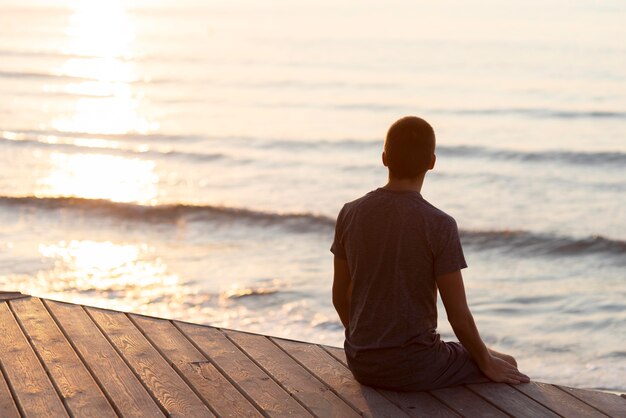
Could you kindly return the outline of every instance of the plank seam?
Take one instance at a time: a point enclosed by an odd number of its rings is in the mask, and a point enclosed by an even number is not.
[[[551,386],[555,387],[560,390],[579,400],[585,404],[588,405],[594,409],[598,411],[604,415],[611,417],[607,412],[601,410],[595,406],[586,401],[575,394],[569,392],[558,385],[553,385]]]
[[[170,321],[193,346],[221,373],[224,378],[228,381],[255,407],[265,417],[270,417],[257,402],[250,396],[246,392],[234,379],[230,377],[226,371],[222,368],[197,344],[193,341],[194,340],[183,331],[175,321]]]
[[[290,357],[297,363],[310,373],[313,376],[323,384],[331,391],[334,393],[348,405],[353,409],[359,414],[363,416],[364,412],[362,411],[343,396],[337,391],[333,388],[319,376],[307,367],[301,362],[299,361],[293,356],[274,341],[274,337],[268,337],[268,339],[282,351]]]
[[[326,346],[319,344],[315,344],[320,348],[347,368],[347,363],[342,359],[337,356],[330,350]],[[376,388],[372,388],[377,392],[399,408],[404,412],[408,414],[403,408],[403,407],[385,394]],[[444,406],[448,408],[453,415],[462,416],[453,408],[452,408],[440,399],[435,397],[429,393],[429,395],[437,401],[441,402]]]
[[[336,355],[330,350],[326,346],[319,344],[315,344],[345,367],[349,369],[347,363],[343,359]],[[408,415],[410,415],[403,407],[403,406],[396,402],[383,391],[379,390],[379,388],[371,387],[373,389],[378,393],[385,398],[391,403],[399,408]],[[453,414],[457,416],[461,416],[455,409],[451,407],[441,400],[429,393],[428,394],[437,402],[439,402]]]
[[[518,391],[518,392],[522,393],[532,399],[539,403],[546,408],[550,410],[556,414],[563,417],[563,415],[548,406],[533,398],[516,387],[518,385],[509,385],[512,387]],[[566,391],[562,391],[577,400],[581,400]],[[607,414],[603,412],[598,410],[597,408],[593,408],[593,407],[594,406],[590,405],[589,406],[603,414],[603,415],[608,416]]]
[[[451,405],[446,402],[446,401],[430,391],[427,391],[428,395],[429,394],[444,404],[449,408],[451,409],[457,414],[465,418],[473,418],[470,416],[468,416],[464,414],[460,411],[458,411]],[[502,412],[507,416],[510,417],[514,417],[506,411],[501,408],[498,407],[484,398],[472,391],[470,392],[476,395],[481,399],[485,400],[488,404],[492,406],[498,410]],[[460,386],[465,388],[469,390],[465,385],[460,385]]]
[[[453,408],[449,407],[446,403],[435,397],[431,394],[428,392],[423,392],[427,395],[433,398],[436,402],[440,402],[442,405],[442,409],[446,409],[455,416],[460,417],[464,417]],[[410,415],[405,410],[400,404],[396,404],[392,399],[378,389],[376,388],[372,388],[374,389],[382,396],[384,397],[399,408],[408,415]]]
[[[426,391],[429,395],[446,406],[450,411],[456,415],[466,418],[472,418],[468,417],[449,404],[443,399],[437,396],[430,391]],[[321,348],[338,361],[343,364],[347,366],[347,364],[330,350],[326,346],[318,344],[319,347]],[[507,416],[511,417],[511,415],[503,411]],[[392,403],[394,401],[387,397]],[[382,394],[381,395],[385,396],[384,393],[378,392]],[[400,405],[396,405],[400,407]]]
[[[118,348],[111,340],[107,333],[102,329],[92,316],[88,309],[81,305],[78,305],[85,311],[89,318],[100,332],[126,365],[131,372],[137,379],[145,389],[149,395],[154,401],[161,410],[165,416],[170,416],[169,412],[166,409],[161,403],[156,396],[150,389],[130,364],[123,354]]]
[[[507,415],[511,416],[512,415],[497,405],[492,402],[488,399],[467,385],[465,387],[486,401],[507,414]],[[561,416],[561,415],[544,406],[544,405],[539,402],[528,396],[522,392],[522,394],[533,402],[537,404],[541,407],[559,416]],[[511,387],[512,385],[506,383],[502,383],[505,384]],[[497,382],[491,382],[494,383],[499,383]]]
[[[170,361],[168,357],[156,344],[141,328],[133,319],[127,312],[125,314],[131,322],[139,331],[144,337],[161,356],[172,368],[187,385],[198,397],[202,403],[204,403],[207,407],[215,416],[220,416],[217,412],[195,387],[188,379],[185,375],[174,362]]]
[[[518,392],[521,393],[528,398],[542,406],[552,412],[561,417],[565,417],[563,415],[546,405],[535,399],[531,396],[523,392],[516,387],[517,385],[507,383],[507,385],[511,387]]]
[[[22,406],[20,405],[19,400],[16,395],[15,390],[12,385],[9,379],[3,364],[2,360],[0,358],[0,373],[4,379],[6,383],[13,401],[16,406],[21,417],[25,417],[25,413]]]
[[[41,299],[43,305],[53,320],[57,325],[61,332],[67,340],[72,348],[91,376],[94,380],[97,385],[100,389],[105,397],[109,402],[118,417],[122,417],[121,411],[119,409],[115,404],[106,390],[104,386],[97,377],[90,366],[86,361],[77,348],[64,328],[61,323],[51,310],[44,299]]]
[[[67,413],[69,417],[74,417],[74,416],[69,407],[65,398],[62,394],[59,387],[58,387],[49,370],[46,366],[41,356],[35,347],[29,334],[27,333],[23,324],[14,311],[12,304],[9,301],[8,305],[9,309],[22,333],[26,339],[31,349],[34,353],[36,357],[39,361],[42,367],[58,396],[61,402]]]
[[[467,385],[463,385],[463,386],[482,399],[507,415],[512,417],[514,416],[501,407],[497,405],[476,391],[471,388]]]
[[[337,356],[332,353],[332,351],[328,350],[325,346],[317,344],[315,345],[317,345],[334,358],[346,367],[348,367],[346,363],[341,359]]]
[[[378,388],[372,387],[370,388],[374,389],[378,393],[385,398],[390,402],[395,405],[408,415],[410,415],[409,414],[401,404],[395,403],[393,399],[389,397],[386,393],[382,392]],[[425,392],[425,394],[433,398],[436,402],[440,402],[442,404],[442,408],[447,409],[451,413],[456,416],[460,417],[462,416],[458,413],[457,413],[455,409],[449,407],[446,403],[441,401],[428,392]]]
[[[273,380],[288,394],[306,410],[312,415],[317,417],[317,415],[306,405],[301,401],[290,391],[271,373],[255,360],[252,356],[220,329],[218,330],[247,357],[260,369]]]
[[[346,367],[348,367],[345,361],[337,356],[325,346],[320,344],[315,344],[319,347],[326,352],[333,358]],[[427,393],[436,400],[440,402],[450,410],[454,414],[458,416],[462,416],[453,408],[442,400],[438,398],[429,392]],[[395,403],[391,398],[387,396],[382,392],[375,388],[372,388],[377,391],[380,395],[385,397],[388,401],[395,405],[404,411],[404,409],[402,409],[402,405]]]

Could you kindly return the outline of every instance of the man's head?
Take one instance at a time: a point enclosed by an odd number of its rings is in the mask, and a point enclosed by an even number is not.
[[[388,167],[390,176],[397,179],[414,179],[420,177],[427,171],[433,168],[435,160],[434,149],[435,151],[435,136],[434,131],[430,124],[421,118],[413,116],[402,117],[389,128],[384,145],[383,160],[384,165]]]

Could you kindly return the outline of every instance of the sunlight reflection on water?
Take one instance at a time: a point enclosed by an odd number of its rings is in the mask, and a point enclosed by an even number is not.
[[[120,302],[131,300],[136,304],[145,304],[162,300],[166,295],[168,300],[180,291],[180,279],[178,275],[170,272],[163,260],[153,254],[153,249],[146,244],[137,245],[124,243],[115,243],[108,241],[73,240],[68,242],[62,241],[52,244],[39,244],[39,251],[43,258],[53,261],[53,269],[39,271],[35,280],[45,289],[45,293],[60,293],[66,298],[68,292],[75,294],[92,295],[102,302],[102,297],[121,299]]]
[[[93,154],[72,154],[54,153],[50,155],[51,170],[49,175],[39,180],[39,195],[67,196],[97,199],[107,199],[118,202],[134,202],[150,204],[155,202],[157,195],[158,176],[155,172],[155,165],[153,161],[107,155]]]
[[[132,132],[146,133],[158,128],[158,123],[149,120],[141,114],[142,91],[135,91],[132,83],[140,80],[133,58],[132,45],[135,37],[133,21],[119,1],[98,2],[94,1],[82,1],[75,4],[75,11],[70,19],[66,34],[69,38],[64,53],[80,57],[68,59],[57,72],[62,75],[86,81],[69,83],[62,88],[64,92],[80,96],[74,102],[74,113],[56,118],[52,123],[53,128],[61,131],[116,134]]]

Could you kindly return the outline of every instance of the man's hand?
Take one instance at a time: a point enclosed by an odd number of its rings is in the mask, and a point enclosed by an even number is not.
[[[481,371],[492,380],[496,382],[500,382],[512,384],[527,383],[531,380],[529,377],[519,371],[516,366],[512,364],[508,361],[496,356],[491,355],[487,362],[481,367]],[[510,360],[515,361],[512,356],[504,355]]]
[[[512,356],[502,353],[496,351],[490,348],[488,348],[490,354],[495,357],[499,358],[514,366],[514,367],[518,367],[517,362]]]
[[[451,325],[455,334],[461,343],[472,356],[484,374],[492,380],[497,382],[516,383],[525,383],[531,380],[517,369],[517,363],[513,357],[487,348],[481,338],[467,303],[461,271],[456,271],[437,277],[437,285]]]

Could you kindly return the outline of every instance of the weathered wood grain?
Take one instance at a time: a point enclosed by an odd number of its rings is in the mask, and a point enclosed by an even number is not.
[[[379,389],[378,391],[395,404],[399,406],[411,417],[426,418],[457,418],[460,416],[427,392],[403,392],[384,390]]]
[[[199,352],[179,330],[169,321],[137,315],[129,315],[133,321],[159,350],[170,363],[196,391],[214,411],[218,416],[239,417],[250,417],[261,416],[258,410],[227,380],[203,354]]]
[[[233,331],[224,331],[226,335],[250,356],[257,363],[283,385],[287,391],[309,409],[314,415],[322,417],[356,417],[360,415],[327,387],[273,343],[265,336]]]
[[[15,396],[15,400],[20,406],[22,411],[28,416],[35,416],[56,418],[69,416],[57,393],[32,348],[26,339],[9,308],[7,303],[0,303],[0,356],[0,361],[7,378],[13,389]]]
[[[558,417],[558,415],[548,409],[510,386],[505,384],[495,383],[481,383],[479,384],[466,385],[470,389],[509,414],[515,417],[524,418],[549,417]]]
[[[274,338],[270,339],[278,345],[307,369],[330,387],[341,397],[359,411],[366,416],[389,417],[406,416],[407,414],[396,405],[372,388],[360,385],[354,378],[349,370],[342,364],[320,347],[315,345]]]
[[[27,298],[31,296],[30,295],[24,294],[18,291],[0,291],[0,302],[23,298]]]
[[[437,389],[428,392],[454,410],[460,415],[464,417],[497,418],[504,418],[509,416],[470,390],[463,386],[456,386],[456,387]]]
[[[112,407],[93,378],[47,311],[39,298],[26,298],[11,301],[10,304],[17,318],[30,339],[32,345],[39,355],[50,376],[54,382],[71,413],[76,416],[105,418],[117,416]]]
[[[439,413],[449,416],[450,412],[446,405],[457,414],[466,417],[502,418],[508,416],[490,403],[466,388],[462,386],[442,389],[427,392],[439,401],[433,402],[432,398],[427,395],[410,395],[414,398],[404,399],[400,398],[393,401],[398,404],[402,403],[405,411],[416,404],[421,406],[418,408],[412,408],[410,413],[420,416],[435,416]],[[322,346],[323,349],[329,353],[343,364],[347,365],[346,355],[344,350],[340,348],[329,346]],[[387,391],[383,394],[390,398],[394,392]],[[439,412],[440,403],[445,403],[443,410]]]
[[[626,417],[626,399],[611,393],[592,391],[568,387],[562,386],[556,386],[560,389],[568,393],[590,405],[611,417],[622,418]]]
[[[177,327],[209,358],[238,385],[241,390],[245,392],[250,399],[266,413],[271,416],[310,416],[311,414],[243,353],[218,329],[180,322],[174,322]]]
[[[100,383],[115,407],[116,411],[125,417],[165,417],[160,409],[141,383],[96,326],[81,306],[47,300],[43,302],[58,322],[63,330],[94,376]]]
[[[366,416],[463,417],[615,417],[626,418],[626,399],[613,394],[558,386],[537,382],[514,386],[495,383],[477,384],[420,392],[399,392],[375,389],[358,384],[347,367],[345,352],[340,348],[305,343],[112,311],[27,297],[0,303],[0,417],[38,416],[47,417],[80,416],[122,416],[127,417],[204,416],[355,416],[360,413]]]
[[[2,372],[0,372],[0,417],[7,418],[16,418],[20,417],[20,415],[11,393]],[[1,359],[0,361],[0,367],[1,365]]]
[[[344,349],[340,348],[322,345],[321,346],[322,348],[330,354],[347,367],[347,361]]]
[[[584,418],[606,417],[601,413],[596,409],[590,406],[564,391],[552,385],[539,382],[532,382],[525,384],[515,385],[513,387],[560,415],[565,416],[570,416]]]
[[[210,417],[215,416],[170,366],[166,361],[127,317],[124,313],[94,308],[87,308],[87,312],[103,331],[117,349],[167,412],[170,416],[191,417]]]

